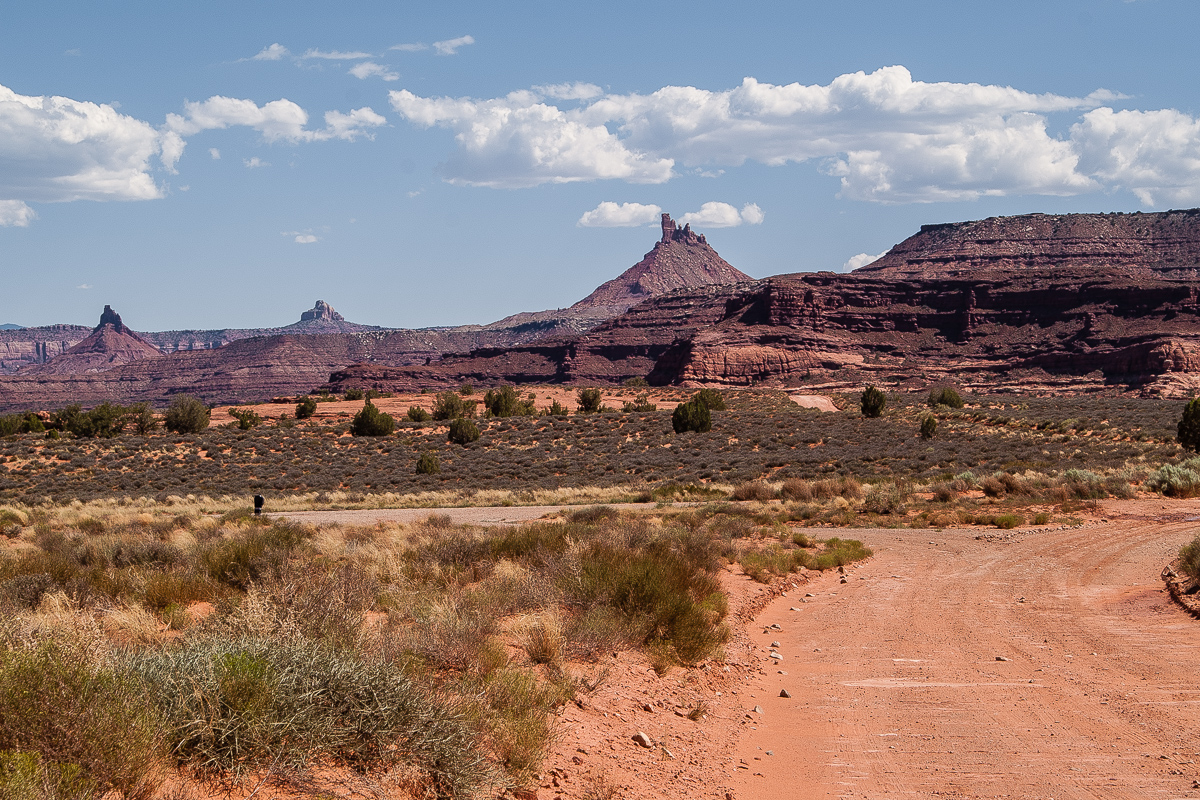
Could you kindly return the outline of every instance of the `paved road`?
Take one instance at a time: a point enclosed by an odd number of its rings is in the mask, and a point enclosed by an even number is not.
[[[794,595],[771,603],[759,618],[763,626],[777,621],[783,631],[751,632],[764,657],[764,670],[750,690],[765,713],[749,715],[738,753],[742,768],[731,765],[738,798],[1163,798],[1200,797],[1200,684],[1200,624],[1172,604],[1158,577],[1161,568],[1200,527],[1186,517],[1200,506],[1129,504],[1125,517],[1076,529],[1023,532],[1007,539],[976,540],[976,531],[861,530],[840,535],[861,538],[876,549],[876,557],[849,572],[847,584],[823,575],[805,605]],[[783,658],[777,665],[766,655],[775,641]],[[786,687],[792,699],[777,696]]]

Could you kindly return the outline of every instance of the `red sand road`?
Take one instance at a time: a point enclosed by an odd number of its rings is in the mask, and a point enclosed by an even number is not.
[[[1066,530],[1027,529],[1012,535],[998,531],[978,540],[979,530],[886,530],[838,531],[843,538],[860,537],[876,549],[876,557],[848,571],[845,585],[828,575],[805,587],[815,595],[802,604],[794,592],[767,605],[750,635],[764,659],[748,690],[764,713],[743,715],[743,734],[725,779],[733,782],[735,798],[996,798],[1199,798],[1200,758],[1200,624],[1170,602],[1158,577],[1162,567],[1200,528],[1200,504],[1143,502],[1108,505],[1109,520]],[[778,641],[779,664],[769,657],[770,643]],[[774,622],[783,630],[762,630]]]

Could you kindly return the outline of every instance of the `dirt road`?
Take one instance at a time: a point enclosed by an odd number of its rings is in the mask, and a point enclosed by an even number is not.
[[[847,584],[828,574],[813,584],[804,604],[794,593],[767,606],[752,634],[766,665],[748,688],[761,712],[743,716],[744,733],[729,769],[737,798],[913,797],[1111,798],[1200,797],[1200,674],[1200,624],[1172,604],[1158,577],[1162,567],[1200,528],[1200,504],[1125,503],[1109,520],[1073,529],[990,533],[991,540],[976,540],[979,531],[864,530],[839,532],[839,536],[863,538],[878,555],[847,573]],[[777,641],[778,664],[767,655]],[[774,622],[783,629],[761,632]]]

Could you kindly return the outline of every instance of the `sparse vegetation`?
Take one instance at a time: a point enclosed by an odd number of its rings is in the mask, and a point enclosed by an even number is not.
[[[1180,564],[1180,570],[1194,581],[1200,582],[1200,534],[1190,542],[1182,547],[1179,552]]]
[[[430,452],[425,452],[418,458],[416,466],[416,473],[422,475],[435,475],[441,472],[440,463],[436,453]]]
[[[164,425],[169,431],[180,434],[197,433],[208,427],[211,415],[210,409],[200,400],[189,395],[181,394],[173,398],[164,415]]]
[[[230,414],[236,421],[238,429],[243,430],[250,430],[262,423],[262,417],[252,409],[231,409]],[[298,408],[297,413],[300,413]]]
[[[1177,428],[1177,442],[1187,450],[1194,451],[1200,450],[1200,398],[1193,398],[1185,406]]]
[[[940,406],[944,406],[953,409],[960,409],[964,408],[965,404],[958,392],[951,387],[941,387],[930,390],[928,401],[928,405],[933,408]]]
[[[479,439],[481,434],[480,430],[473,420],[461,418],[451,420],[448,432],[448,441],[452,443],[464,446]]]
[[[310,396],[304,396],[300,398],[295,410],[295,418],[298,420],[308,419],[314,416],[317,410],[317,401]],[[357,399],[362,399],[362,390],[348,390],[346,393],[346,400]],[[358,398],[351,398],[350,394],[356,391],[359,396]]]
[[[582,388],[576,391],[578,413],[596,413],[600,411],[602,406],[602,394],[600,390],[596,388]]]
[[[860,399],[860,407],[863,416],[869,418],[877,418],[881,416],[886,407],[887,399],[886,395],[880,390],[873,386],[868,386],[862,393]]]
[[[687,432],[705,433],[712,429],[712,419],[709,406],[697,397],[679,405],[675,409],[672,415],[672,425],[676,434]]]
[[[936,432],[938,423],[937,418],[931,415],[926,415],[921,418],[919,433],[922,439],[932,439]]]
[[[350,429],[351,435],[358,436],[376,437],[390,435],[395,427],[395,421],[393,417],[380,411],[369,399],[364,402],[364,408],[354,416]]]

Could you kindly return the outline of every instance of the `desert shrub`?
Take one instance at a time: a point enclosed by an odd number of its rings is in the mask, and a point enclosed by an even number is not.
[[[813,499],[825,500],[842,497],[848,500],[856,499],[862,496],[862,486],[855,478],[848,476],[837,477],[817,481],[812,484]]]
[[[366,400],[363,408],[354,416],[349,430],[353,436],[384,436],[389,435],[394,431],[395,421],[391,415],[381,412],[370,400]]]
[[[73,404],[63,408],[51,415],[51,426],[58,430],[70,433],[80,438],[111,438],[119,434],[127,424],[130,414],[128,409],[108,402],[104,402],[88,411],[83,411],[79,404]],[[26,430],[33,423],[26,421]]]
[[[544,411],[544,416],[567,416],[569,412],[568,408],[557,401],[559,400],[554,400],[550,406]]]
[[[677,406],[672,415],[672,427],[677,434],[690,431],[700,433],[711,431],[712,424],[710,408],[704,403],[695,398]]]
[[[739,501],[756,500],[754,501],[766,502],[772,500],[776,497],[776,492],[767,484],[761,481],[752,481],[740,485],[735,488],[732,494],[732,499]]]
[[[809,501],[813,500],[813,490],[812,483],[808,481],[796,479],[788,479],[783,482],[780,491],[781,497],[788,500]]]
[[[448,433],[448,441],[455,444],[466,445],[479,439],[481,435],[479,428],[474,421],[464,418],[458,418],[450,421]]]
[[[958,392],[954,389],[950,387],[931,388],[927,402],[930,407],[945,406],[955,409],[962,409],[965,404]]]
[[[625,616],[632,636],[647,646],[659,645],[668,648],[681,663],[693,663],[706,657],[727,639],[728,631],[720,622],[727,610],[715,573],[715,540],[700,533],[688,543],[663,539],[643,543],[640,547],[622,546],[606,541],[594,541],[582,554],[574,577],[566,588],[585,606],[608,605]]]
[[[1177,426],[1177,442],[1187,450],[1195,451],[1200,450],[1200,398],[1194,398],[1185,405],[1180,421]]]
[[[810,569],[825,570],[847,565],[870,557],[874,552],[859,540],[852,539],[846,540],[834,537],[823,542],[823,551],[815,555],[806,555],[806,567]]]
[[[317,401],[310,396],[304,396],[300,398],[295,410],[295,416],[297,420],[307,419],[313,417],[317,410]],[[347,399],[354,399],[349,397],[350,392],[355,390],[347,390]],[[362,394],[361,390],[357,390],[360,398]]]
[[[237,427],[241,430],[249,430],[261,424],[262,420],[261,416],[251,409],[231,409],[229,413],[237,420]],[[299,414],[299,405],[297,409],[297,414]]]
[[[997,498],[1004,497],[1007,492],[1007,486],[996,476],[987,476],[978,483],[980,487],[986,496]]]
[[[562,663],[565,646],[564,634],[561,621],[555,613],[546,612],[528,621],[521,631],[521,645],[532,663],[558,667]]]
[[[462,396],[466,397],[474,395],[474,387],[469,383],[464,383],[458,388],[458,393]]]
[[[474,402],[469,403],[463,400],[462,396],[456,392],[447,391],[436,394],[432,412],[432,419],[440,421],[456,419],[470,416],[474,416],[475,410]]]
[[[203,402],[196,398],[185,394],[180,394],[173,398],[164,415],[164,425],[169,431],[182,434],[189,433],[196,433],[207,428],[210,420],[210,410]]]
[[[1194,581],[1200,582],[1200,536],[1196,536],[1192,541],[1182,547],[1179,552],[1180,564],[1180,569]]]
[[[615,609],[608,606],[601,605],[588,608],[577,614],[571,619],[564,632],[564,649],[570,656],[594,661],[603,654],[611,653],[615,649],[629,642],[631,634],[626,617]]]
[[[1105,487],[1103,479],[1098,475],[1090,471],[1072,468],[1064,471],[1061,476],[1062,483],[1072,497],[1076,499],[1097,499],[1105,497],[1108,493]]]
[[[946,503],[954,500],[958,496],[959,492],[951,482],[940,482],[931,486],[932,501]]]
[[[717,390],[709,388],[705,388],[699,390],[692,399],[705,405],[711,411],[723,411],[728,409],[723,395]]]
[[[1025,520],[1023,516],[1015,513],[1006,513],[992,517],[991,523],[1000,529],[1011,529],[1024,524]]]
[[[440,473],[440,463],[436,454],[432,452],[424,452],[418,459],[416,465],[416,474],[422,474],[431,475]]]
[[[1180,465],[1164,464],[1146,480],[1147,487],[1151,490],[1170,497],[1185,498],[1195,496],[1200,493],[1200,473],[1188,467]]]
[[[919,434],[922,439],[932,439],[935,435],[938,423],[937,418],[931,415],[927,415],[922,417],[920,424]]]
[[[887,396],[880,390],[873,386],[868,386],[862,393],[860,397],[860,405],[863,416],[870,418],[876,418],[881,416],[886,407]]]
[[[648,382],[645,377],[637,376],[625,379],[622,383],[623,386],[631,388],[643,388],[649,386]]]
[[[303,640],[283,641],[250,637],[206,637],[193,639],[178,648],[136,654],[130,661],[165,717],[171,756],[204,773],[276,765],[297,767],[323,758],[365,769],[390,766],[404,760],[422,771],[429,796],[471,797],[487,771],[470,726],[459,710],[422,690],[396,666],[383,661],[362,661],[351,653]]]
[[[576,393],[577,399],[577,407],[579,413],[595,413],[601,411],[602,395],[600,390],[596,388],[579,388]]]
[[[344,399],[347,401],[354,401],[363,400],[365,396],[363,388],[348,388],[344,394]]]
[[[647,395],[639,393],[633,402],[628,401],[624,401],[622,410],[627,413],[632,412],[652,412],[657,410],[657,405],[653,403],[649,402]]]
[[[484,408],[494,417],[530,416],[535,413],[534,400],[522,400],[514,387],[505,385],[495,390],[488,390],[484,397]]]
[[[419,406],[410,406],[407,411],[407,417],[410,421],[419,423],[428,421],[432,419],[432,416],[429,411]]]
[[[911,495],[911,490],[907,484],[889,481],[875,484],[870,486],[864,499],[864,510],[882,515],[903,512],[904,504]]]
[[[268,527],[255,527],[239,532],[231,538],[214,540],[199,546],[197,555],[200,565],[210,578],[242,591],[269,576],[277,576],[296,550],[311,537],[311,530],[291,523],[276,523]]]
[[[157,426],[157,422],[153,410],[149,404],[144,402],[132,404],[127,409],[129,421],[137,433],[141,435],[145,435],[153,432]]]
[[[10,797],[11,781],[28,771],[47,779],[56,790],[50,797],[93,798],[112,790],[127,798],[149,798],[156,788],[159,762],[162,756],[161,735],[156,715],[137,680],[119,670],[92,663],[81,648],[50,640],[30,649],[0,649],[0,772],[6,785],[3,797]],[[46,797],[38,791],[29,797]]]

